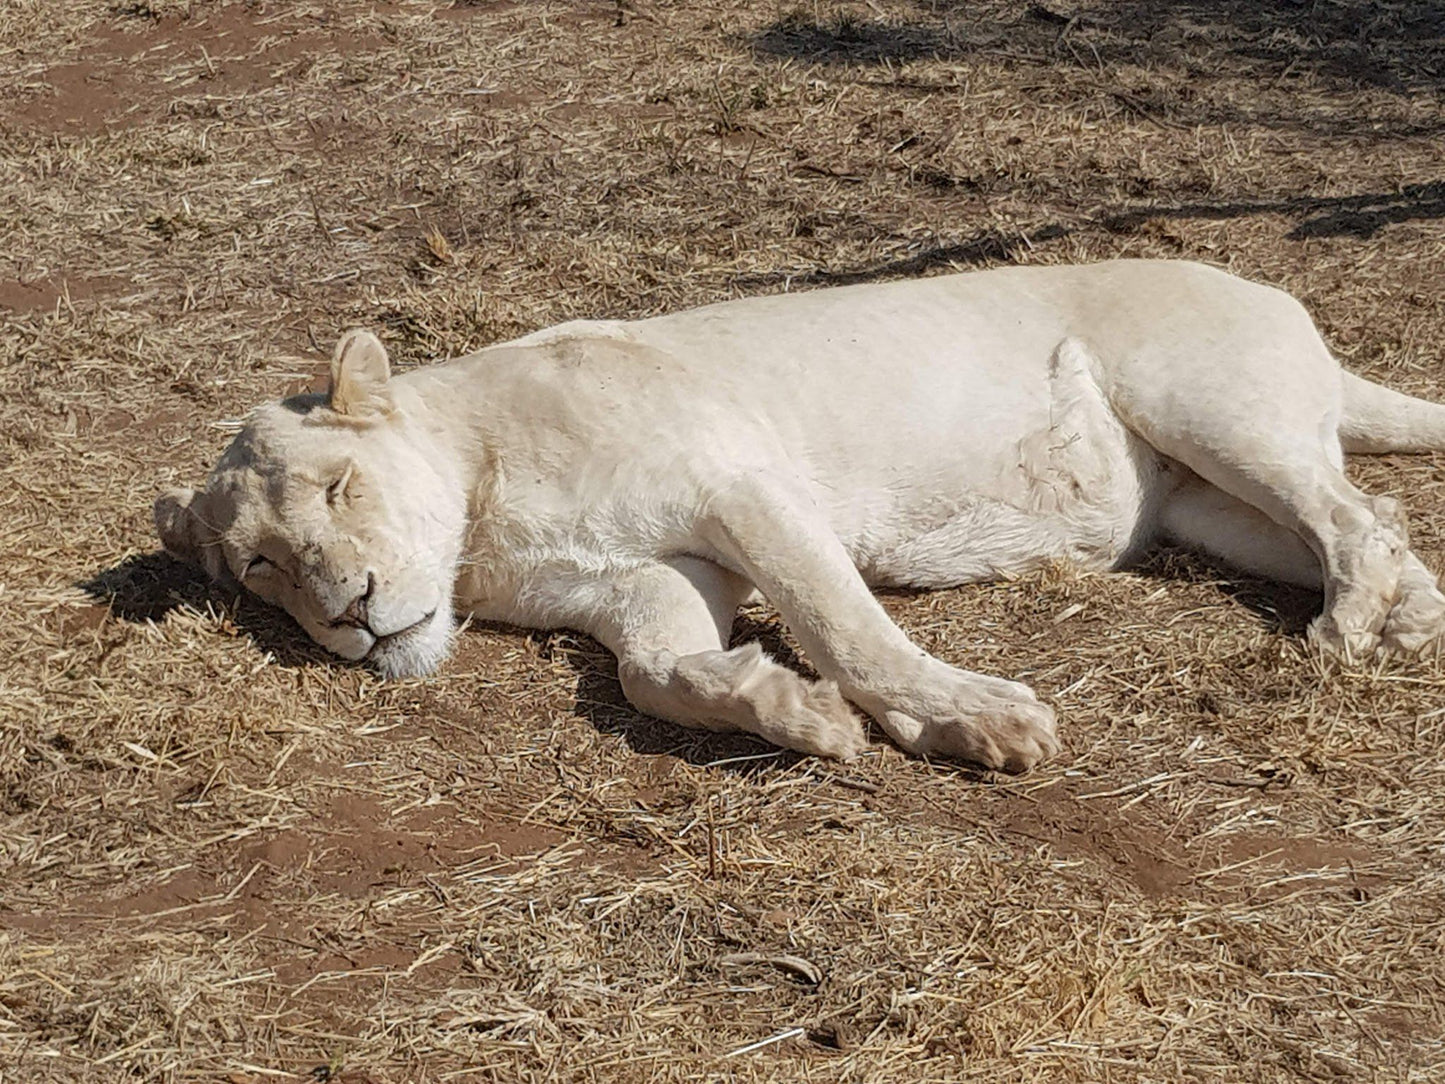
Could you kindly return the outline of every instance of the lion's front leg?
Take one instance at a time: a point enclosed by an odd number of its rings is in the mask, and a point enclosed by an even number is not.
[[[645,713],[690,727],[753,733],[783,748],[847,760],[860,753],[867,743],[862,724],[832,681],[812,682],[769,659],[757,643],[726,649],[736,609],[753,585],[718,566],[697,558],[679,557],[622,573],[609,583],[605,602],[587,623],[589,631],[618,656],[620,680],[628,700]]]
[[[807,495],[784,481],[748,476],[713,496],[700,532],[724,560],[742,569],[776,606],[820,674],[837,682],[846,697],[874,716],[895,741],[908,752],[952,757],[1010,771],[1024,771],[1057,751],[1054,712],[1022,684],[960,670],[929,655],[910,642],[875,599],[829,525]]]

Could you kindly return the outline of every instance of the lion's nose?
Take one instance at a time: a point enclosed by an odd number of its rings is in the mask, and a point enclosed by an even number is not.
[[[367,576],[367,585],[365,591],[354,599],[350,603],[339,617],[331,623],[335,626],[347,626],[363,629],[369,629],[368,622],[369,618],[368,609],[369,601],[373,594],[375,587],[375,574],[369,572]]]

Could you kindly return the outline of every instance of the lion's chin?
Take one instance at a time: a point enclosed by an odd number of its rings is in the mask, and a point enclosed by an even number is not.
[[[425,676],[434,672],[445,659],[450,650],[452,635],[450,618],[447,614],[438,613],[424,623],[403,633],[379,639],[364,660],[384,678],[393,679]]]

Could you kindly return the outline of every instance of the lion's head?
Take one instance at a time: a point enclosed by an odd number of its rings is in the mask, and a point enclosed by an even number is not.
[[[316,642],[343,658],[367,661],[388,677],[430,672],[446,655],[453,627],[452,592],[465,529],[466,501],[452,464],[420,420],[393,393],[385,349],[369,332],[351,331],[340,340],[331,367],[331,387],[328,394],[300,396],[257,409],[214,468],[203,490],[175,489],[157,499],[154,512],[158,532],[167,551],[204,569],[215,581],[239,585],[288,612]]]

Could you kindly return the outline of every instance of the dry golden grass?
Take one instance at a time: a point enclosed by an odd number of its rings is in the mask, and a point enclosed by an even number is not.
[[[1136,574],[1088,578],[1062,569],[1008,584],[886,601],[920,643],[952,661],[1029,680],[1060,706],[1068,751],[1045,769],[1015,780],[910,760],[885,745],[846,769],[649,721],[622,704],[609,656],[580,636],[475,628],[439,678],[391,685],[325,659],[277,616],[217,591],[154,551],[148,506],[159,487],[200,476],[246,408],[305,379],[341,327],[373,325],[404,363],[423,363],[571,316],[639,315],[742,294],[996,264],[1143,255],[1201,258],[1286,287],[1308,302],[1348,366],[1443,398],[1445,11],[1438,3],[1069,0],[531,3],[12,0],[0,9],[0,1058],[0,1080],[274,1080],[1439,1081],[1445,1073],[1445,676],[1435,661],[1346,671],[1310,656],[1297,635],[1317,601],[1165,554]],[[1357,463],[1363,485],[1406,497],[1426,560],[1445,564],[1445,459]],[[738,630],[790,650],[770,614],[756,612]]]

